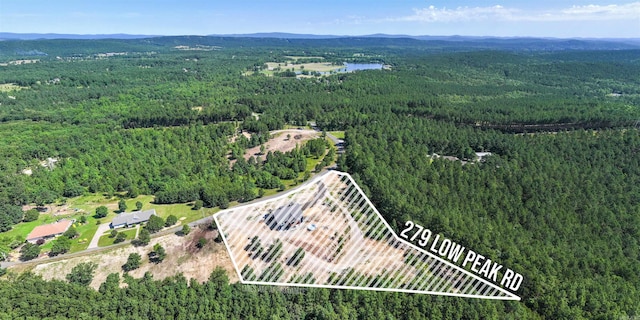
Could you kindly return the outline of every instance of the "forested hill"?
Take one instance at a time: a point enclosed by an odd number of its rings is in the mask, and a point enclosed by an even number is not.
[[[227,47],[264,47],[268,48],[285,47],[302,49],[317,48],[411,47],[433,52],[444,51],[493,50],[526,51],[602,50],[627,50],[640,48],[640,44],[632,41],[610,40],[548,39],[526,38],[476,38],[454,37],[381,37],[372,36],[352,37],[335,37],[323,39],[313,39],[297,37],[287,38],[285,34],[281,37],[231,36],[218,35],[206,36],[162,36],[145,38],[141,36],[115,36],[111,38],[96,37],[80,40],[72,37],[48,38],[34,40],[8,39],[0,42],[0,59],[5,58],[55,57],[82,54],[92,54],[108,52],[169,51],[175,46],[193,46],[197,45]]]
[[[235,318],[420,319],[616,319],[640,317],[640,135],[637,122],[640,117],[640,50],[603,42],[518,39],[463,41],[364,38],[311,40],[204,37],[163,37],[148,39],[1,41],[0,51],[0,253],[19,249],[25,237],[5,237],[7,230],[21,230],[26,218],[21,205],[54,205],[82,195],[107,196],[153,195],[156,203],[196,203],[213,208],[254,199],[266,191],[274,193],[313,173],[311,146],[244,159],[245,150],[266,143],[270,131],[314,122],[323,131],[345,131],[345,153],[337,161],[339,168],[352,174],[391,226],[398,230],[410,219],[524,275],[519,302],[484,301],[416,295],[313,289],[294,296],[277,291],[248,292],[239,285],[229,285],[218,271],[207,284],[190,283],[182,278],[163,280],[125,278],[129,287],[118,288],[119,275],[112,275],[99,292],[61,282],[48,282],[10,273],[0,280],[0,317],[77,318],[168,318],[194,314],[199,318]],[[380,63],[385,69],[338,72],[344,63]],[[49,158],[58,159],[54,169],[41,165]],[[492,152],[483,162],[476,158],[476,152]]]

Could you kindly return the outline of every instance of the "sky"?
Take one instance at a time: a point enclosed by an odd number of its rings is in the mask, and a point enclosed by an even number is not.
[[[472,0],[429,1],[407,0],[184,0],[177,1],[160,0],[0,0],[0,32],[29,33],[100,34],[190,35],[235,34],[266,32],[280,32],[331,35],[363,35],[379,33],[393,34],[446,36],[451,35],[473,36],[526,37],[640,38],[640,1],[617,0],[607,1],[579,0],[516,0],[502,1]]]

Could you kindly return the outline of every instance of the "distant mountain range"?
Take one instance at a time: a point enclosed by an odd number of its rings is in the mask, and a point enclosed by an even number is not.
[[[227,37],[240,37],[263,38],[299,39],[324,39],[347,38],[406,38],[420,40],[434,40],[457,41],[485,41],[489,40],[500,41],[504,41],[517,39],[563,41],[570,40],[593,41],[608,41],[630,43],[640,44],[640,38],[563,38],[541,37],[508,37],[486,36],[462,36],[458,35],[446,36],[420,35],[388,34],[381,33],[366,35],[329,35],[301,34],[272,32],[270,33],[231,34],[214,34],[208,36]]]
[[[531,51],[552,51],[575,50],[579,51],[610,50],[640,50],[640,39],[592,39],[576,38],[572,39],[550,38],[516,37],[435,36],[421,36],[378,34],[353,36],[275,33],[224,34],[201,36],[174,36],[119,34],[86,35],[68,34],[38,34],[0,33],[0,55],[16,57],[47,56],[63,56],[81,53],[160,50],[185,45],[200,45],[230,47],[237,46],[248,46],[263,47],[278,44],[296,47],[332,46],[339,47],[366,46],[384,47],[403,46],[410,46],[427,50],[484,50]],[[87,46],[85,41],[91,41],[91,45]]]
[[[556,41],[576,40],[585,41],[600,41],[626,43],[631,44],[640,45],[640,38],[556,38],[534,37],[504,37],[482,36],[461,36],[457,35],[449,36],[442,36],[420,35],[416,36],[410,35],[382,34],[382,33],[366,35],[330,35],[302,34],[275,32],[267,33],[229,34],[212,34],[207,36],[220,37],[247,38],[267,38],[290,39],[325,39],[348,38],[407,38],[421,40],[469,41],[505,41],[518,39]],[[117,34],[68,34],[46,33],[16,33],[0,32],[0,40],[25,40],[48,39],[137,39],[163,37],[164,35]]]
[[[158,37],[160,36],[154,35],[144,35],[122,34],[75,34],[39,33],[16,33],[0,32],[0,40],[30,40],[53,39],[83,39],[87,40],[104,39],[137,39]]]

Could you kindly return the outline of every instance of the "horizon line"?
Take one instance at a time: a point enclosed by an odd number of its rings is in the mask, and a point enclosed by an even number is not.
[[[279,35],[286,36],[293,36],[299,39],[313,39],[308,37],[344,38],[373,37],[386,38],[390,37],[405,38],[431,37],[436,38],[482,38],[505,39],[526,39],[571,40],[640,40],[640,37],[587,37],[583,36],[567,37],[541,36],[520,35],[516,36],[478,35],[471,35],[453,34],[447,35],[425,34],[403,34],[381,33],[359,34],[320,34],[298,33],[274,31],[272,32],[230,33],[194,34],[156,34],[124,33],[68,33],[48,32],[44,33],[38,32],[0,32],[0,37],[8,35],[15,36],[49,36],[48,40],[59,39],[68,39],[64,37],[103,37],[114,36],[144,38],[171,37],[188,37],[192,36],[203,37],[254,37],[259,35],[263,37],[271,36],[275,38]],[[8,40],[39,40],[44,38],[27,39],[16,37]]]

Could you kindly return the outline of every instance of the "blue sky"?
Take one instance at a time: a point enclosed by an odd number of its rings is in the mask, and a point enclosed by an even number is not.
[[[117,33],[167,35],[195,35],[270,32],[282,32],[345,35],[360,35],[378,33],[420,35],[516,36],[557,37],[593,37],[640,38],[640,1],[613,0],[609,2],[582,0],[513,0],[509,1],[463,0],[446,1],[388,0],[185,0],[178,1],[159,0],[0,0],[0,32],[37,33],[107,34]]]

